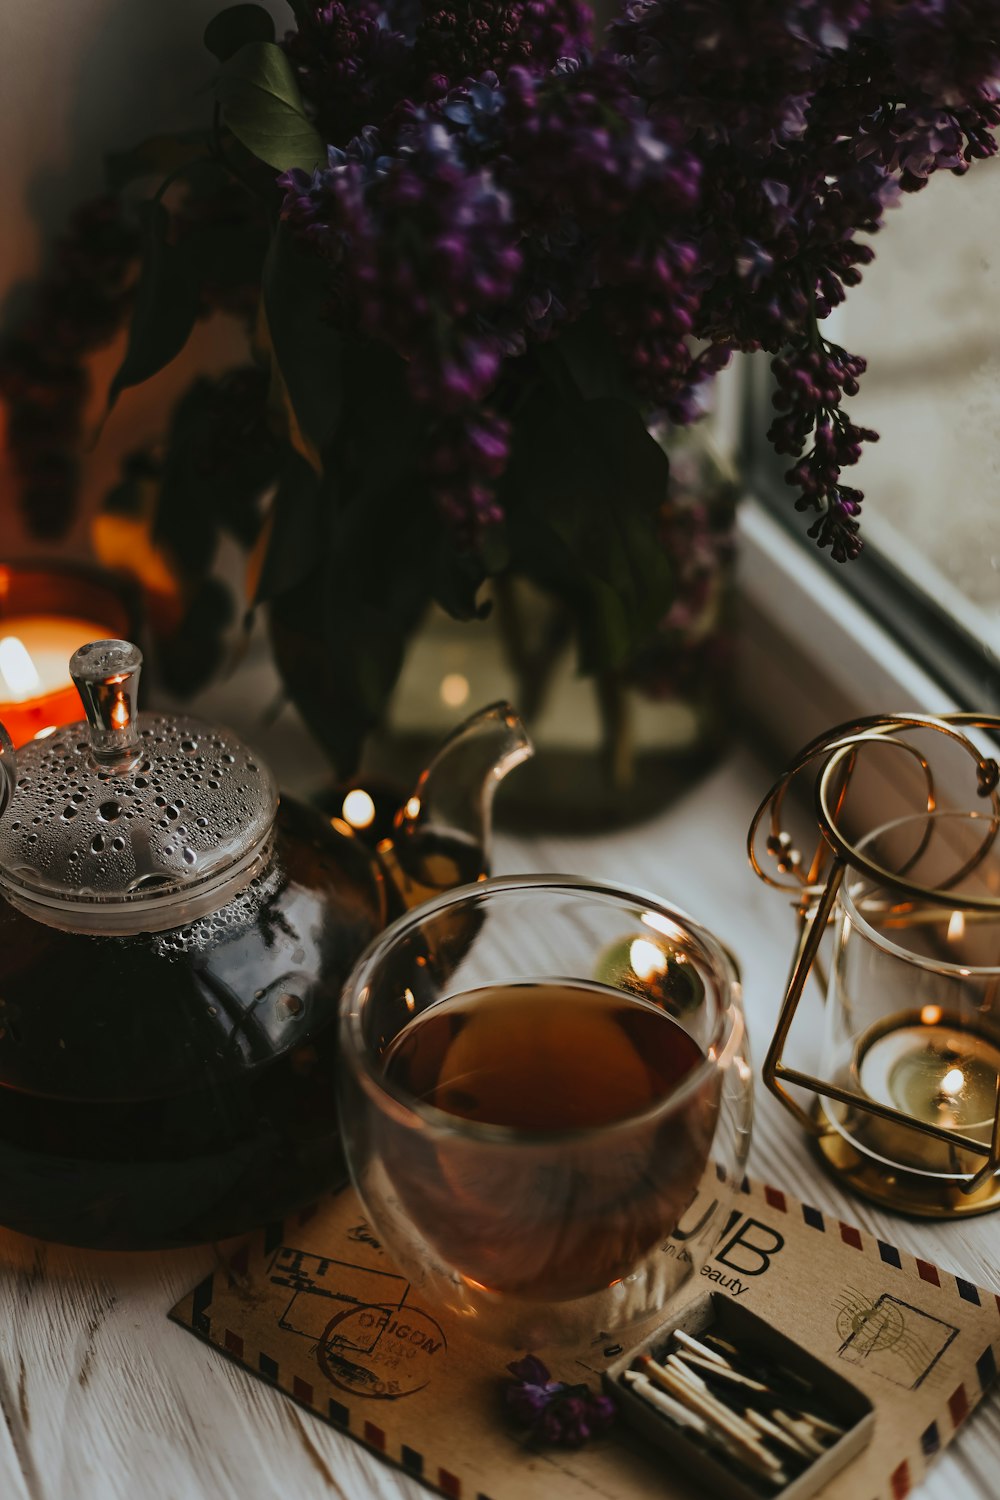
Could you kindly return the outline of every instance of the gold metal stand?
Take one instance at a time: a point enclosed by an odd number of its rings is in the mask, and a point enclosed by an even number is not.
[[[830,1118],[822,1099],[817,1098],[813,1105],[810,1121],[811,1144],[821,1164],[853,1191],[885,1208],[917,1218],[949,1219],[983,1214],[1000,1207],[1000,1176],[991,1176],[970,1192],[970,1180],[928,1175],[885,1162],[858,1149]]]
[[[848,865],[897,897],[902,918],[913,901],[1000,919],[1000,896],[967,893],[958,898],[953,888],[985,859],[1000,832],[1000,767],[994,759],[984,757],[963,731],[972,728],[1000,734],[1000,717],[959,714],[936,717],[909,715],[874,716],[843,725],[807,745],[758,806],[748,836],[748,854],[755,873],[773,888],[794,893],[798,926],[797,942],[776,1029],[763,1066],[764,1083],[811,1136],[820,1160],[849,1187],[882,1205],[910,1215],[940,1218],[987,1212],[1000,1205],[1000,1076],[997,1081],[991,1140],[985,1143],[914,1117],[850,1088],[787,1066],[782,1055],[807,979],[814,968]],[[906,879],[926,849],[926,837],[901,870],[889,871],[869,858],[838,826],[859,751],[866,744],[890,745],[917,761],[925,781],[927,813],[936,807],[934,778],[926,757],[903,736],[912,730],[936,730],[967,752],[975,764],[977,796],[991,800],[982,846],[940,887],[930,888]],[[982,1164],[955,1175],[911,1170],[858,1148],[843,1130],[843,1120],[861,1115],[944,1144],[957,1164],[975,1157]],[[820,837],[812,860],[807,865],[782,827],[784,799],[797,775],[816,764],[815,805]],[[756,850],[767,819],[763,848],[778,870],[778,878],[764,869]],[[788,1092],[792,1084],[817,1096],[808,1111]]]

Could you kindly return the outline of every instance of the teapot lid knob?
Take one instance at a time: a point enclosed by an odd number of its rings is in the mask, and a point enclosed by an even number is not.
[[[70,673],[80,695],[90,728],[91,746],[94,757],[100,765],[125,769],[139,750],[137,695],[143,657],[138,647],[124,640],[101,640],[84,645],[75,652],[70,661]]]

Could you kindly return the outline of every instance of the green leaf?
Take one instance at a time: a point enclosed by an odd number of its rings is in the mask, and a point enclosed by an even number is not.
[[[108,153],[105,159],[105,173],[109,189],[116,194],[133,181],[146,177],[164,178],[181,172],[195,163],[208,159],[210,152],[210,137],[207,131],[198,129],[171,135],[152,136],[126,151]]]
[[[502,493],[507,509],[513,568],[567,599],[578,620],[581,669],[596,672],[623,666],[653,630],[672,600],[672,572],[658,537],[658,515],[667,493],[669,462],[632,405],[617,399],[602,398],[584,402],[542,387],[535,395],[517,422],[514,446]]]
[[[635,397],[626,376],[619,352],[603,319],[597,311],[592,309],[561,332],[558,339],[538,345],[537,356],[544,372],[557,389],[568,395],[574,394],[587,401],[605,398],[613,398],[634,403]]]
[[[296,168],[311,170],[324,158],[323,139],[306,117],[293,68],[285,54],[275,42],[247,42],[223,64],[216,86],[216,94],[226,124],[234,136],[256,157],[277,170]]]
[[[419,564],[427,539],[428,514],[407,486],[382,509],[353,504],[337,514],[326,538],[312,534],[314,553],[325,544],[327,555],[298,586],[273,600],[268,614],[277,664],[289,694],[343,777],[354,771],[366,733],[381,720],[402,666],[407,643],[429,602],[427,569]]]
[[[490,613],[491,601],[479,602],[478,593],[487,575],[483,560],[477,552],[458,548],[450,534],[442,534],[440,544],[433,559],[428,545],[428,562],[431,568],[431,587],[434,600],[454,618],[465,621],[484,618]]]
[[[162,203],[153,200],[140,206],[144,252],[125,355],[112,381],[108,395],[107,410],[111,410],[122,390],[145,381],[169,363],[184,346],[195,322],[198,310],[198,290],[189,257],[168,240],[169,217]]]
[[[321,504],[320,481],[315,472],[300,454],[291,451],[281,474],[266,525],[266,546],[251,606],[268,601],[299,587],[315,569],[317,553],[324,545],[325,528]]]
[[[294,440],[296,426],[303,441],[295,444],[318,472],[323,453],[337,433],[343,402],[343,336],[323,318],[324,305],[329,296],[328,271],[322,258],[299,249],[285,226],[279,225],[271,240],[263,269],[263,299],[269,340],[281,382],[280,396],[286,396],[295,420],[290,425]]]
[[[206,685],[221,667],[225,652],[225,632],[234,615],[232,598],[227,588],[217,579],[207,577],[200,579],[187,603],[184,616],[176,631],[157,640],[157,673],[167,691],[183,696],[193,694]]]
[[[223,63],[248,42],[273,42],[275,38],[275,29],[272,17],[262,6],[255,4],[238,4],[229,7],[217,14],[207,25],[203,38],[206,48]]]

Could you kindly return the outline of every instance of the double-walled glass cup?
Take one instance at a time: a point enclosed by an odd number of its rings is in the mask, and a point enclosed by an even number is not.
[[[344,991],[341,1038],[341,1108],[344,1145],[354,1182],[380,1239],[426,1304],[461,1315],[481,1337],[527,1349],[618,1331],[653,1316],[704,1261],[742,1174],[749,1141],[752,1089],[738,979],[729,957],[713,936],[681,912],[648,896],[568,877],[497,878],[447,893],[395,922],[365,953]]]
[[[1000,1201],[1000,1177],[979,1178],[995,1128],[1000,1054],[1000,824],[992,814],[935,810],[898,819],[866,836],[857,848],[886,878],[848,866],[838,897],[822,1074],[861,1102],[856,1105],[826,1097],[821,1104],[819,1150],[862,1193],[917,1215],[949,1217],[994,1208]],[[889,1107],[907,1120],[882,1118],[864,1108],[865,1100]],[[982,1153],[964,1149],[926,1127],[980,1144]],[[927,889],[925,898],[892,884],[896,875]]]

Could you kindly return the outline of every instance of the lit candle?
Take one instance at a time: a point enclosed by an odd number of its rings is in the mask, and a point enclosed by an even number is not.
[[[109,637],[108,626],[85,619],[55,615],[0,615],[0,719],[17,747],[66,723],[82,719],[82,705],[69,673],[69,658],[84,643]]]
[[[939,1006],[924,1006],[915,1024],[905,1024],[881,1034],[867,1047],[860,1061],[861,1091],[877,1102],[890,1105],[918,1121],[956,1131],[986,1144],[990,1139],[996,1105],[997,1084],[1000,1073],[1000,1046],[981,1034],[943,1020]]]

